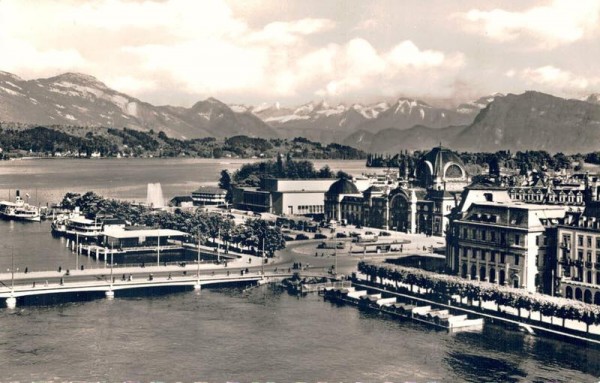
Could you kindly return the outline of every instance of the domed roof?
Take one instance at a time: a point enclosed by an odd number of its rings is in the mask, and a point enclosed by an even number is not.
[[[433,169],[433,176],[443,176],[443,173],[445,165],[450,162],[454,163],[464,168],[464,164],[458,155],[454,152],[447,148],[440,146],[434,148],[423,156],[421,159],[421,161],[430,163]]]
[[[326,194],[334,195],[349,194],[360,194],[358,188],[350,180],[342,178],[334,182],[330,187]]]

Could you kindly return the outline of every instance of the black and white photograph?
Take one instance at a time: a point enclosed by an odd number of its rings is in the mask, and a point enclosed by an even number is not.
[[[0,383],[134,382],[309,383],[600,382],[600,0],[0,0]]]

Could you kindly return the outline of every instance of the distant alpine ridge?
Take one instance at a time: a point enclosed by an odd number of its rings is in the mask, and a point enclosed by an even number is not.
[[[568,153],[596,151],[600,136],[600,94],[592,94],[584,100],[569,100],[534,91],[529,91],[519,95],[494,94],[453,108],[440,108],[419,100],[404,98],[370,104],[330,105],[325,102],[312,102],[296,107],[283,107],[276,103],[255,106],[229,105],[213,98],[198,102],[190,108],[167,106],[155,106],[110,88],[95,78],[84,74],[68,73],[45,79],[25,80],[6,72],[0,72],[0,121],[21,124],[54,126],[125,127],[146,131],[163,131],[169,136],[182,139],[209,137],[223,138],[238,135],[267,138],[288,138],[301,137],[324,143],[343,143],[366,151],[394,153],[403,150],[417,150],[430,148],[441,143],[457,150],[472,151],[523,150],[543,150]]]

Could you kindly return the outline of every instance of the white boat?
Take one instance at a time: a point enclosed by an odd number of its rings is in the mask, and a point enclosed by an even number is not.
[[[41,218],[40,212],[38,207],[30,205],[23,200],[20,195],[20,193],[17,189],[16,194],[16,198],[15,202],[9,201],[0,201],[0,216],[6,219],[15,220],[32,221],[39,222]]]

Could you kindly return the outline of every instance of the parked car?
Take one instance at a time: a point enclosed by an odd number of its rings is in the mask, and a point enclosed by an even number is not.
[[[307,240],[310,238],[305,234],[303,234],[301,233],[296,235],[296,240]]]
[[[342,232],[340,232],[336,234],[336,238],[347,238],[348,236],[348,235]]]
[[[355,238],[359,236],[360,234],[357,232],[353,232],[355,231],[349,233],[350,237],[354,237]]]
[[[327,235],[320,233],[316,233],[314,237],[314,239],[326,239],[327,237]]]
[[[289,235],[284,235],[283,237],[285,241],[293,241],[294,239],[295,238]]]
[[[390,233],[386,231],[380,231],[379,235],[382,236],[391,236],[391,233]]]

